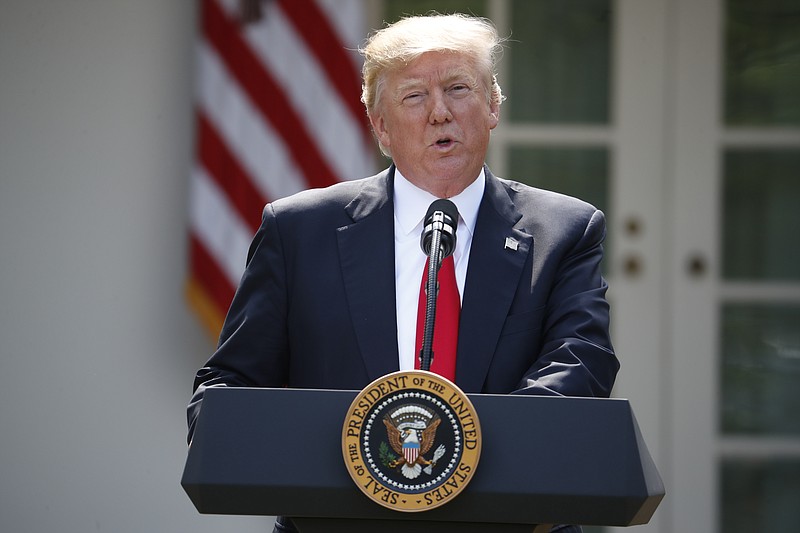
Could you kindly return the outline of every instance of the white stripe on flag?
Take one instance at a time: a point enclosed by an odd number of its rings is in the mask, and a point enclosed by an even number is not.
[[[190,207],[190,225],[195,234],[204,244],[217,261],[220,267],[233,286],[237,286],[245,267],[246,256],[253,233],[238,215],[235,209],[229,205],[224,194],[208,175],[205,170],[198,166],[192,172]]]

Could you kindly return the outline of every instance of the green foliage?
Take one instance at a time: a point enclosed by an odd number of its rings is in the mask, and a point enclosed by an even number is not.
[[[381,442],[379,446],[379,458],[382,464],[388,467],[392,463],[399,458],[394,454],[392,452],[390,448],[386,442]]]

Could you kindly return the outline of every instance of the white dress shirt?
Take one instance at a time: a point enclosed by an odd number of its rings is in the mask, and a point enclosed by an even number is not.
[[[395,280],[398,346],[400,371],[414,369],[417,354],[415,349],[419,295],[426,258],[420,246],[420,241],[425,214],[436,197],[412,184],[396,168],[394,184]],[[480,174],[462,193],[449,199],[457,206],[459,214],[458,228],[456,232],[456,247],[453,253],[457,286],[462,300],[473,233],[480,204],[485,188],[485,175],[482,168]]]

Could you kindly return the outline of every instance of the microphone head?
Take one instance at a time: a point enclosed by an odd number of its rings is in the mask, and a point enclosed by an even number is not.
[[[456,233],[459,214],[456,206],[452,201],[445,199],[437,199],[430,206],[424,220],[424,226],[420,242],[422,249],[426,255],[430,256],[434,230],[440,230],[440,247],[442,251],[442,259],[453,253],[456,245]]]

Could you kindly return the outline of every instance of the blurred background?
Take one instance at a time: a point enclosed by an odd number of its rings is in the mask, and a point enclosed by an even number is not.
[[[495,174],[581,197],[606,211],[610,225],[605,269],[612,291],[614,340],[622,365],[615,396],[629,398],[668,492],[650,524],[633,529],[647,532],[795,531],[800,518],[800,94],[800,0],[389,0],[247,1],[0,0],[0,531],[16,532],[267,531],[270,518],[199,516],[179,484],[186,453],[185,411],[194,373],[208,357],[263,203],[306,187],[363,176],[388,164],[377,155],[359,109],[357,47],[370,30],[407,13],[463,11],[491,18],[508,40],[498,79],[507,96],[487,161]]]

